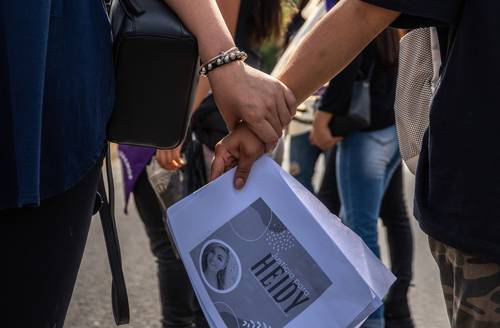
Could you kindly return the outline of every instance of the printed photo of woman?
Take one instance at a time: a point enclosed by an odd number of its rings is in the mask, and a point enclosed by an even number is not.
[[[214,288],[218,290],[223,290],[227,289],[225,282],[226,269],[229,261],[230,254],[228,248],[221,244],[217,243],[208,244],[203,253],[202,264],[202,270],[207,282]]]
[[[233,249],[222,241],[214,239],[207,242],[205,247],[202,249],[200,257],[200,270],[205,281],[209,288],[218,293],[227,293],[232,291],[238,284],[241,277],[241,265],[237,255]]]

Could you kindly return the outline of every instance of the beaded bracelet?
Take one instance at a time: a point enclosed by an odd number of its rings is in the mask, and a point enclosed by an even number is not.
[[[242,51],[235,47],[228,50],[220,52],[219,54],[202,65],[199,72],[201,76],[205,76],[211,71],[226,64],[236,61],[245,61],[248,57],[246,53]]]

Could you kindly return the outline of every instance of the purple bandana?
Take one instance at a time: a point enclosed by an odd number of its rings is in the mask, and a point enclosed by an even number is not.
[[[141,147],[137,146],[119,145],[118,150],[119,157],[122,165],[123,182],[125,197],[125,213],[127,213],[127,206],[130,195],[134,188],[138,178],[150,161],[156,150],[153,148]]]
[[[330,10],[337,2],[337,0],[326,0],[326,6],[327,10]]]

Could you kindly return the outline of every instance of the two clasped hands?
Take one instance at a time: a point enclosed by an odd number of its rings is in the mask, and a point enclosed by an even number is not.
[[[267,151],[272,151],[280,138],[284,129],[290,122],[296,110],[296,99],[292,91],[284,84],[277,79],[253,69],[241,63],[235,63],[241,67],[226,67],[231,70],[237,69],[244,72],[239,81],[234,81],[227,87],[230,89],[219,89],[217,77],[211,79],[215,99],[230,131],[229,135],[220,141],[215,148],[215,155],[212,165],[211,180],[216,178],[232,167],[237,166],[234,183],[235,187],[239,189],[243,187],[249,174],[252,164],[263,154]],[[218,74],[215,70],[212,74]]]
[[[238,190],[243,187],[249,175],[253,163],[263,154],[273,150],[282,134],[283,130],[290,122],[296,111],[297,100],[293,92],[280,80],[257,71],[240,63],[247,76],[241,78],[243,83],[235,82],[229,86],[231,92],[225,92],[215,87],[219,80],[212,81],[215,97],[221,112],[231,132],[217,144],[211,172],[211,181],[236,165],[234,185]],[[339,139],[332,136],[328,127],[328,120],[318,119],[315,123],[314,131],[311,135],[311,142],[326,150],[335,144]],[[325,130],[315,125],[324,123]],[[216,92],[222,91],[222,95]],[[234,67],[228,69],[239,69]]]
[[[215,179],[229,169],[236,166],[235,188],[243,188],[252,165],[264,152],[272,150],[295,113],[296,106],[345,67],[381,32],[398,17],[400,13],[370,4],[361,0],[342,0],[319,22],[301,43],[277,79],[248,66],[241,62],[234,62],[209,72],[208,77],[217,105],[230,131],[229,135],[218,143],[212,166],[211,179]],[[187,2],[183,0],[169,0],[169,4],[175,7],[177,13],[185,22],[189,22],[188,26],[198,39],[201,58],[206,60],[222,50],[234,47],[234,42],[212,2]],[[210,19],[192,19],[197,13],[214,14]],[[336,141],[323,138],[319,145],[331,145]],[[220,37],[214,39],[214,34]]]

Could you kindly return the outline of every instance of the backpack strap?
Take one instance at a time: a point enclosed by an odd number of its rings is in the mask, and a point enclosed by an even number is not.
[[[121,325],[128,324],[130,320],[130,316],[129,305],[126,286],[123,272],[120,248],[115,219],[114,206],[114,189],[110,151],[110,147],[108,142],[106,160],[106,167],[109,195],[109,202],[106,195],[106,191],[104,183],[104,177],[102,173],[98,189],[102,199],[102,205],[99,211],[102,227],[112,275],[112,302],[114,319],[117,325]]]
[[[433,74],[431,82],[431,87],[433,94],[436,89],[439,82],[440,76],[440,71],[442,63],[441,49],[439,40],[437,28],[433,27],[429,28],[430,36],[430,43],[432,58]]]

